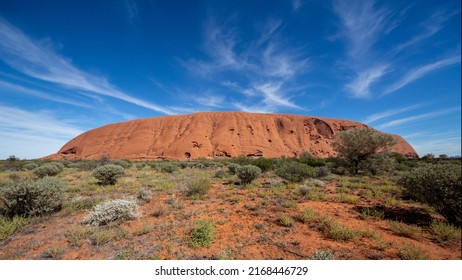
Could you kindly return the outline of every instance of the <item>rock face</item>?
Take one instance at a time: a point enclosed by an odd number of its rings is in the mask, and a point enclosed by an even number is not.
[[[336,156],[331,144],[336,133],[358,127],[367,127],[366,125],[353,121],[283,114],[258,114],[238,112],[210,112],[176,116],[167,116],[141,119],[108,125],[88,131],[78,136],[67,143],[57,153],[46,157],[53,159],[99,159],[106,155],[113,159],[147,160],[166,159],[188,160],[201,157],[208,158],[220,158],[244,156],[273,158],[282,156],[295,157],[305,150],[320,158]],[[398,152],[408,157],[417,157],[417,153],[404,139],[397,135],[391,135],[399,142],[393,147],[393,151]]]

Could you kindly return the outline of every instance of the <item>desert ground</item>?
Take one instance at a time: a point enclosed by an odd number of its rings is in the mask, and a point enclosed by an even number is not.
[[[44,215],[1,217],[0,246],[0,259],[70,259],[74,260],[107,259],[302,259],[376,260],[381,259],[431,259],[442,260],[461,259],[461,229],[445,223],[445,218],[428,205],[416,202],[403,196],[402,188],[395,183],[400,172],[382,175],[339,175],[329,171],[314,178],[306,178],[297,183],[281,178],[271,168],[246,185],[228,168],[230,161],[199,160],[188,162],[125,162],[123,176],[114,184],[103,184],[92,175],[93,168],[101,162],[94,161],[63,162],[65,169],[55,176],[65,182],[65,200],[58,210]],[[96,205],[116,198],[136,202],[139,214],[135,218],[98,225],[88,224],[88,218]],[[17,171],[3,170],[0,174],[0,188],[20,180],[37,180],[32,170],[19,167]]]

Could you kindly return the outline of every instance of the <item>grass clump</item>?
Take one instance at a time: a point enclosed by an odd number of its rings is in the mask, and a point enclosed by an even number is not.
[[[334,197],[334,200],[337,202],[341,203],[354,204],[358,204],[360,201],[359,197],[355,196],[357,195],[351,195],[342,193]]]
[[[151,201],[152,197],[152,193],[149,189],[145,188],[141,188],[143,189],[140,189],[137,195],[137,199],[142,203],[149,203]]]
[[[258,178],[261,174],[261,170],[259,167],[252,165],[245,165],[237,168],[236,173],[238,177],[241,181],[243,184],[247,184],[251,183],[254,179]]]
[[[119,165],[109,164],[98,167],[94,170],[92,174],[95,178],[99,180],[102,184],[114,185],[117,181],[119,178],[123,176],[125,172],[123,167]]]
[[[190,239],[191,245],[194,247],[203,247],[210,246],[215,240],[215,228],[212,222],[210,221],[201,220],[197,222],[195,227],[191,230]]]
[[[430,226],[430,228],[436,239],[440,244],[447,245],[452,244],[460,240],[461,240],[461,229],[454,226],[450,224],[440,221],[438,221],[434,220]]]
[[[127,200],[119,199],[104,202],[95,206],[85,221],[87,223],[91,225],[97,226],[101,226],[113,222],[119,222],[127,220],[135,219],[139,216],[138,211],[138,207],[135,202]]]
[[[406,260],[428,260],[429,258],[428,254],[421,248],[413,244],[403,244],[398,250],[398,255],[401,259]]]
[[[6,214],[10,216],[21,215],[40,215],[52,212],[61,209],[63,203],[65,199],[65,190],[66,184],[64,181],[57,178],[50,178],[46,177],[35,181],[21,181],[8,185],[0,190],[0,196],[7,209]]]
[[[281,226],[288,227],[292,227],[294,222],[294,221],[291,216],[286,213],[284,213],[279,217],[278,222]]]
[[[87,229],[70,229],[72,230],[68,230],[65,234],[65,236],[68,240],[71,246],[77,247],[81,247],[85,242],[88,237],[92,234],[92,231]]]
[[[360,215],[361,219],[366,220],[371,217],[374,217],[380,219],[384,219],[385,215],[383,211],[368,207],[364,207],[366,208],[362,208],[361,211]]]
[[[27,224],[27,220],[23,217],[19,216],[15,216],[11,218],[4,217],[0,217],[0,241],[4,240],[14,233],[23,226]]]
[[[211,183],[209,179],[205,178],[199,178],[188,182],[186,188],[187,186],[187,192],[188,196],[194,199],[199,199],[206,195],[211,188]]]
[[[315,221],[317,219],[318,213],[312,209],[307,207],[308,208],[305,208],[303,213],[301,217],[301,220],[305,223],[309,223]]]
[[[349,242],[354,240],[359,236],[359,232],[351,229],[338,223],[332,218],[327,216],[323,216],[320,220],[321,229],[322,231],[327,237],[337,241],[345,242]]]
[[[405,223],[397,221],[389,221],[388,223],[390,227],[390,229],[398,235],[401,236],[406,237],[417,240],[420,239],[420,236],[422,232],[421,228],[417,226],[405,224]]]

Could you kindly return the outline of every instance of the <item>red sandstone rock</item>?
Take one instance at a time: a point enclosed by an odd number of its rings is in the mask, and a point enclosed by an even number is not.
[[[57,153],[46,157],[53,159],[99,159],[104,156],[108,156],[112,159],[146,160],[163,159],[175,159],[179,160],[194,159],[201,157],[208,158],[217,158],[243,156],[261,156],[269,158],[282,156],[291,157],[297,156],[303,151],[308,151],[314,156],[323,158],[337,155],[331,145],[335,133],[357,127],[367,127],[366,125],[353,121],[283,114],[260,114],[237,112],[210,112],[176,116],[167,116],[141,119],[108,125],[88,131],[78,136],[67,143]],[[398,152],[408,157],[417,157],[417,154],[410,144],[398,135],[391,135],[399,142],[393,147],[393,151]]]

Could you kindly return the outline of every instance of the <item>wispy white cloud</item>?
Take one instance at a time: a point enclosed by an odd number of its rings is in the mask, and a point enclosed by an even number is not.
[[[275,19],[270,19],[264,24],[260,28],[254,39],[249,40],[244,43],[239,40],[239,33],[234,23],[220,23],[216,18],[210,17],[205,26],[203,49],[207,59],[192,58],[181,63],[193,74],[199,74],[204,78],[211,80],[218,85],[225,87],[243,95],[245,99],[238,102],[231,102],[236,108],[246,111],[258,111],[277,110],[281,107],[287,107],[297,109],[303,109],[290,101],[291,97],[286,89],[287,85],[293,83],[297,77],[309,68],[309,59],[301,48],[288,47],[281,38],[281,33],[283,28],[282,21]],[[227,74],[227,78],[223,80],[223,73]],[[252,105],[246,105],[249,101]]]
[[[385,90],[382,95],[385,95],[394,92],[423,77],[433,72],[438,70],[461,62],[461,58],[460,55],[450,57],[428,64],[415,68],[409,71],[399,80],[386,89]]]
[[[41,157],[58,151],[61,146],[74,137],[84,132],[74,125],[72,121],[59,118],[48,112],[43,111],[39,112],[26,111],[22,109],[0,105],[0,145],[3,149],[0,149],[0,158],[4,158],[13,154],[22,157]],[[34,142],[34,145],[29,144]]]
[[[371,48],[380,38],[381,34],[390,32],[394,28],[394,24],[390,21],[392,13],[388,8],[377,8],[376,2],[372,0],[356,0],[348,1],[336,0],[334,3],[334,11],[340,19],[341,23],[341,35],[347,39],[348,43],[348,52],[349,56],[356,60],[361,60],[367,57],[370,52]]]
[[[302,0],[292,0],[292,6],[294,11],[296,11],[301,8],[302,4],[303,6]]]
[[[386,74],[388,69],[388,65],[378,65],[371,68],[361,72],[357,74],[357,78],[345,86],[351,93],[353,97],[360,98],[367,98],[371,95],[370,91],[370,87],[375,83],[380,80],[380,78]]]
[[[367,117],[366,118],[363,122],[363,123],[370,124],[390,117],[395,116],[399,114],[417,109],[423,107],[423,104],[416,104],[414,105],[413,105],[401,108],[387,110],[379,113],[373,114]]]
[[[38,90],[32,89],[4,81],[0,81],[0,94],[4,93],[7,94],[11,94],[20,93],[29,95],[37,97],[37,98],[49,100],[55,102],[67,104],[76,106],[84,108],[93,108],[89,104],[62,97],[55,94],[51,94],[43,92]]]
[[[84,72],[77,68],[68,60],[62,57],[55,52],[48,46],[41,45],[28,37],[21,31],[4,20],[0,18],[0,49],[0,58],[6,62],[11,67],[18,71],[37,79],[53,83],[68,88],[87,91],[114,98],[146,108],[167,114],[175,114],[172,110],[131,96],[121,91],[111,84],[104,78]]]
[[[458,111],[460,111],[460,107],[456,107],[458,108],[450,108],[433,112],[402,118],[389,121],[384,123],[376,127],[379,129],[388,129],[394,127],[398,127],[406,124],[413,123],[443,115],[449,114]]]
[[[394,48],[394,52],[399,52],[426,39],[431,37],[437,33],[443,28],[445,23],[455,15],[461,12],[459,11],[437,11],[428,19],[419,25],[423,28],[422,32],[409,39],[409,40],[399,44]]]
[[[125,0],[124,2],[127,15],[128,19],[130,23],[133,23],[133,21],[138,15],[138,13],[139,11],[137,2],[134,0]]]

